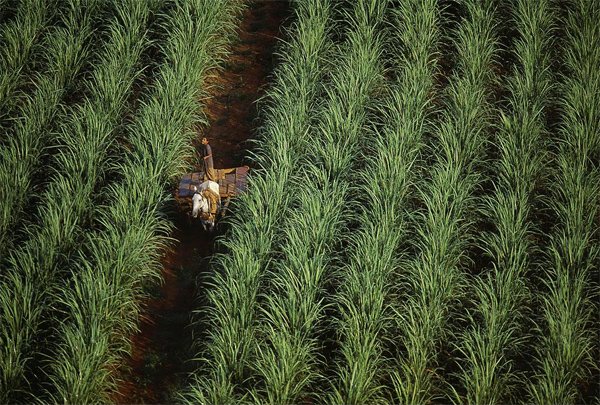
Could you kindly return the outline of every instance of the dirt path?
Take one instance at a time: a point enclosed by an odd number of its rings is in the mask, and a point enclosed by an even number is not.
[[[185,383],[185,377],[195,366],[190,360],[195,355],[189,350],[193,338],[190,317],[197,294],[195,281],[198,276],[209,271],[208,263],[213,252],[213,237],[201,231],[199,226],[190,224],[185,213],[174,211],[173,220],[177,228],[172,237],[177,240],[172,249],[163,257],[163,272],[164,284],[152,294],[152,298],[147,302],[141,325],[141,332],[132,337],[132,355],[127,362],[128,371],[121,377],[123,380],[112,400],[117,403],[164,403],[172,401],[170,394],[173,388]],[[280,28],[289,11],[288,3],[283,1],[257,0],[250,3],[242,18],[238,40],[232,44],[231,52],[222,72],[209,84],[214,85],[212,99],[208,101],[206,111],[209,122],[208,127],[198,131],[197,145],[199,149],[201,136],[208,137],[213,148],[215,168],[234,167],[244,164],[244,153],[248,146],[243,142],[254,136],[256,113],[255,100],[262,96],[274,63],[273,51],[280,33]]]
[[[241,23],[239,40],[232,48],[232,52],[225,65],[225,70],[210,84],[215,85],[214,96],[208,104],[206,113],[210,123],[202,133],[209,139],[214,152],[214,164],[216,168],[236,167],[243,164],[245,150],[249,147],[244,141],[253,137],[256,115],[256,107],[254,103],[263,93],[268,77],[272,70],[274,61],[273,53],[283,20],[287,17],[289,7],[286,1],[260,0],[251,3],[245,13]],[[197,147],[200,148],[199,137]]]

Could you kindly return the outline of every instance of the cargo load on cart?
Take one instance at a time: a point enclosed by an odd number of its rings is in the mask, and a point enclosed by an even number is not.
[[[189,173],[183,176],[180,182],[176,195],[176,199],[179,207],[189,213],[192,219],[199,220],[206,230],[213,230],[219,219],[223,218],[227,211],[231,199],[246,191],[247,187],[248,166],[223,169],[214,169],[214,181],[207,180],[203,171]]]

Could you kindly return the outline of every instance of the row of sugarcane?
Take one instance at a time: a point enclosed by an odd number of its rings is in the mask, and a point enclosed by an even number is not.
[[[5,126],[4,120],[9,117],[11,108],[16,105],[15,101],[16,91],[23,83],[29,60],[40,44],[39,40],[43,35],[45,29],[48,25],[56,9],[54,2],[46,0],[23,0],[18,7],[15,17],[0,28],[0,37],[2,44],[0,51],[0,125]],[[0,141],[7,139],[6,135],[2,135]]]
[[[324,362],[320,355],[323,331],[326,330],[325,311],[326,289],[334,276],[332,269],[336,259],[337,246],[352,213],[348,211],[352,187],[351,178],[360,153],[361,137],[368,118],[368,110],[383,79],[382,53],[384,37],[382,28],[387,2],[358,1],[342,15],[348,23],[344,33],[344,42],[337,47],[336,65],[331,69],[321,108],[316,112],[317,120],[305,139],[307,151],[294,176],[293,203],[281,223],[279,253],[265,273],[268,279],[260,306],[261,314],[256,322],[257,338],[254,342],[255,358],[252,365],[254,378],[250,395],[256,403],[292,403],[321,397],[319,387],[324,381]]]
[[[106,41],[93,62],[83,102],[66,108],[62,115],[63,120],[52,141],[41,139],[35,141],[38,148],[55,145],[49,155],[51,173],[39,196],[33,198],[44,203],[36,206],[33,221],[25,226],[22,243],[10,251],[6,259],[0,286],[1,360],[0,398],[4,402],[27,401],[35,398],[64,403],[89,403],[108,400],[116,381],[115,373],[129,349],[127,340],[137,327],[143,285],[160,277],[160,256],[167,243],[170,226],[161,210],[169,195],[165,186],[185,170],[193,153],[191,141],[198,118],[198,101],[204,95],[203,80],[221,62],[243,2],[198,0],[168,3],[132,0],[105,4],[111,22],[106,27]],[[150,42],[148,25],[151,18],[157,18],[161,34],[161,59],[156,77],[137,112],[131,110],[129,99],[134,85],[142,73],[141,59]],[[89,35],[95,3],[72,2],[64,24],[72,32],[68,39],[83,42]],[[29,156],[29,166],[20,166],[32,173],[37,160],[43,156],[41,150]],[[57,41],[59,47],[48,52],[65,57],[61,42]],[[65,75],[63,65],[52,73]],[[66,91],[52,78],[56,90]],[[47,129],[49,117],[38,128]],[[133,117],[123,122],[125,115]]]
[[[270,93],[257,154],[259,173],[253,176],[248,194],[240,198],[234,218],[208,290],[209,308],[198,313],[206,328],[206,343],[199,342],[200,367],[181,398],[189,402],[222,403],[245,401],[260,403],[295,403],[305,401],[332,403],[425,403],[436,401],[463,403],[499,403],[525,401],[541,403],[575,403],[584,395],[582,382],[591,383],[595,345],[593,300],[598,288],[591,280],[598,270],[598,145],[597,50],[597,4],[576,0],[565,6],[567,39],[561,59],[555,46],[558,11],[550,1],[517,0],[510,4],[511,15],[502,17],[494,0],[461,2],[463,17],[450,35],[456,52],[454,71],[444,92],[437,67],[447,16],[437,1],[417,0],[390,5],[386,2],[348,2],[345,7],[326,1],[308,0],[295,3],[295,21]],[[509,49],[515,64],[508,80],[508,100],[501,91],[499,21],[514,28],[515,42]],[[559,103],[562,122],[558,137],[552,139],[550,115],[557,90],[565,94]],[[554,85],[555,59],[565,60],[564,88]],[[329,32],[343,33],[344,43],[337,45],[327,42]],[[382,63],[391,64],[395,80],[383,80]],[[543,231],[549,221],[556,223],[549,238]],[[483,236],[477,232],[481,227],[490,227]]]
[[[60,22],[44,39],[44,66],[41,72],[33,73],[33,91],[26,96],[22,96],[23,100],[11,109],[11,116],[14,123],[5,132],[0,151],[0,258],[4,259],[8,251],[12,248],[17,234],[14,229],[20,225],[28,202],[35,188],[34,176],[39,175],[39,162],[46,148],[56,144],[52,125],[61,108],[65,106],[63,99],[68,93],[84,64],[89,58],[91,51],[89,41],[95,23],[100,23],[94,18],[101,6],[100,1],[90,0],[73,0],[63,8]],[[19,77],[11,77],[12,83],[19,82]],[[19,69],[17,60],[13,68]],[[51,7],[48,3],[39,7]],[[15,48],[15,52],[25,50]],[[21,5],[27,8],[27,2]]]
[[[461,380],[465,390],[459,393],[459,402],[474,403],[490,403],[513,402],[523,393],[524,384],[519,387],[518,368],[514,366],[520,352],[532,343],[525,337],[531,325],[527,306],[531,301],[530,280],[536,261],[537,252],[533,237],[540,230],[536,228],[534,213],[543,185],[544,170],[548,157],[544,152],[548,145],[546,119],[551,100],[553,77],[551,71],[553,32],[555,25],[555,13],[550,2],[519,0],[514,5],[511,19],[516,26],[517,38],[513,45],[515,60],[514,71],[508,82],[509,96],[507,112],[503,114],[496,137],[492,141],[499,153],[493,175],[494,191],[484,202],[483,213],[494,230],[483,237],[483,246],[492,261],[490,267],[471,281],[472,309],[467,315],[468,328],[457,337],[459,349],[462,355]]]
[[[547,198],[547,207],[555,219],[548,246],[544,248],[544,261],[539,280],[543,287],[539,289],[536,302],[543,310],[536,327],[542,342],[536,350],[536,375],[528,390],[533,403],[575,403],[581,401],[581,390],[586,389],[598,395],[599,318],[597,298],[599,291],[598,281],[600,273],[600,73],[600,27],[597,22],[600,17],[600,3],[592,1],[573,1],[566,4],[565,37],[562,48],[564,67],[561,76],[558,105],[561,112],[560,126],[553,140],[553,152],[550,193]],[[596,381],[589,381],[588,376],[596,369]]]
[[[0,152],[0,175],[2,179],[2,220],[1,243],[7,242],[16,232],[9,228],[18,226],[26,200],[33,194],[30,185],[47,141],[55,147],[57,143],[47,140],[50,136],[49,126],[57,112],[66,87],[80,68],[89,52],[84,49],[92,28],[94,8],[73,8],[64,17],[64,27],[56,28],[47,40],[47,70],[37,76],[36,90],[21,107],[15,129]],[[40,305],[43,301],[44,280],[38,280],[35,276],[45,276],[45,272],[38,272],[38,260],[53,261],[56,253],[52,250],[41,251],[42,255],[35,257],[31,254],[20,255],[17,251],[11,250],[10,255],[23,261],[10,265],[5,243],[0,249],[2,253],[2,283],[0,287],[1,313],[1,361],[0,397],[5,403],[14,400],[14,395],[26,389],[25,376],[29,355],[41,317]],[[32,230],[31,249],[36,242],[36,233]],[[58,232],[62,231],[62,222],[59,217]],[[26,246],[22,252],[28,252]]]
[[[8,258],[6,281],[1,285],[3,301],[16,303],[25,310],[14,313],[10,324],[3,328],[7,341],[19,342],[5,348],[7,352],[3,358],[18,367],[5,367],[6,372],[21,371],[10,378],[9,391],[18,392],[42,361],[41,349],[33,343],[53,338],[48,331],[57,325],[50,322],[57,317],[56,307],[69,276],[65,269],[69,262],[69,257],[79,244],[85,229],[94,213],[95,201],[94,195],[109,165],[110,151],[115,147],[118,126],[127,106],[127,98],[134,82],[139,73],[139,62],[142,50],[147,46],[146,24],[152,8],[149,2],[133,1],[115,5],[113,22],[109,27],[109,39],[101,53],[88,84],[87,98],[82,104],[71,106],[58,132],[59,147],[50,164],[54,173],[44,192],[37,196],[44,203],[38,205],[34,223],[28,226],[25,232],[29,237],[26,241],[11,252]]]
[[[425,135],[433,131],[430,126],[433,109],[434,76],[436,72],[440,35],[440,10],[436,1],[405,1],[395,10],[391,20],[398,29],[394,34],[393,65],[398,77],[390,86],[390,91],[377,110],[381,122],[367,132],[366,141],[372,145],[373,152],[368,156],[366,166],[356,178],[361,196],[358,221],[362,226],[348,238],[348,262],[338,270],[340,286],[334,302],[338,309],[340,319],[335,325],[341,338],[340,355],[335,367],[336,378],[331,388],[331,402],[354,404],[383,402],[391,394],[385,390],[384,382],[392,377],[387,354],[393,341],[393,305],[395,271],[400,265],[398,252],[401,248],[401,240],[407,236],[410,200],[415,192],[414,185],[417,175],[417,162],[422,159]]]
[[[366,118],[368,102],[382,77],[380,25],[386,3],[376,4],[372,9],[366,1],[357,2],[345,17],[352,21],[344,44],[332,50],[326,35],[331,31],[332,4],[328,1],[310,0],[296,3],[297,22],[289,32],[292,40],[283,54],[283,64],[278,70],[263,131],[271,145],[258,157],[266,176],[253,178],[248,194],[237,205],[241,216],[253,218],[253,222],[233,221],[232,237],[224,243],[233,255],[223,257],[214,281],[217,287],[208,293],[213,306],[208,314],[211,327],[208,346],[202,356],[207,359],[203,373],[198,374],[197,383],[184,398],[192,403],[199,402],[219,403],[246,400],[263,403],[293,403],[313,396],[320,381],[319,371],[323,366],[318,356],[317,337],[322,325],[323,313],[322,303],[324,286],[332,275],[326,272],[332,249],[343,225],[346,197],[350,188],[349,171],[357,156],[361,130]],[[283,169],[272,165],[268,152],[284,163]],[[338,84],[325,93],[319,82]],[[335,59],[337,66],[321,64],[322,58]],[[297,118],[289,115],[299,107],[292,104],[299,101],[301,114]],[[280,128],[289,128],[299,139],[280,132]],[[264,191],[256,197],[254,190],[257,182]],[[312,61],[302,55],[302,50],[314,57]],[[281,254],[274,257],[271,252],[281,248]],[[254,234],[263,244],[255,243]],[[263,205],[255,204],[257,197]]]
[[[493,1],[465,1],[466,16],[456,30],[454,41],[456,48],[456,66],[445,94],[443,111],[434,132],[435,137],[430,147],[436,160],[426,170],[428,177],[418,184],[420,192],[417,197],[423,208],[414,213],[416,256],[403,265],[399,276],[402,287],[398,300],[397,312],[399,339],[399,369],[394,375],[395,392],[400,403],[427,403],[439,397],[444,391],[435,371],[440,365],[440,353],[451,340],[452,318],[457,311],[465,285],[469,254],[473,244],[475,218],[472,213],[476,205],[476,193],[485,175],[483,168],[485,148],[493,114],[490,87],[494,81],[493,64],[497,54],[496,7]]]
[[[263,175],[251,177],[247,193],[243,194],[236,203],[236,216],[232,223],[231,231],[224,243],[230,254],[220,257],[220,271],[214,275],[215,288],[207,292],[212,306],[210,310],[208,343],[201,354],[206,360],[201,374],[186,394],[186,400],[192,403],[232,403],[248,395],[237,388],[253,373],[250,367],[254,354],[252,349],[257,337],[255,324],[258,317],[258,294],[264,281],[263,269],[268,266],[279,239],[278,224],[291,205],[290,188],[299,157],[303,155],[303,140],[313,124],[318,98],[322,93],[327,58],[331,45],[330,34],[331,2],[320,0],[306,0],[295,4],[296,20],[288,30],[289,44],[280,54],[281,63],[275,72],[274,83],[269,92],[269,104],[265,107],[264,122],[261,132],[264,148],[257,157]]]
[[[164,185],[187,170],[185,157],[194,155],[191,141],[195,135],[193,128],[198,119],[198,101],[204,95],[203,80],[224,56],[229,33],[233,32],[242,3],[235,1],[196,0],[177,2],[164,23],[168,36],[162,45],[165,60],[162,64],[156,82],[136,117],[126,130],[130,135],[125,158],[116,166],[120,182],[110,185],[106,193],[106,205],[97,211],[96,230],[86,235],[86,242],[77,253],[79,259],[73,266],[73,280],[63,297],[63,304],[68,310],[68,317],[59,329],[61,336],[52,362],[53,378],[57,391],[55,399],[68,403],[93,402],[116,382],[113,370],[129,347],[128,337],[136,330],[140,311],[139,300],[143,293],[143,287],[150,279],[160,277],[160,259],[163,249],[168,243],[168,233],[171,227],[161,208],[169,197]]]

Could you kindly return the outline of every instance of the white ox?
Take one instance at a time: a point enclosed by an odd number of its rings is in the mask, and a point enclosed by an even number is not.
[[[200,218],[202,224],[205,230],[213,231],[215,223],[215,218],[210,215],[210,202],[202,193],[204,190],[209,189],[218,195],[219,195],[219,184],[209,180],[200,184],[199,187],[194,186],[194,190],[195,192],[192,198],[192,218]],[[221,203],[219,196],[218,206],[220,207]]]

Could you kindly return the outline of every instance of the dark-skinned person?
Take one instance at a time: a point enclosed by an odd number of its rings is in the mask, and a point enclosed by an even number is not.
[[[204,180],[216,181],[216,174],[214,169],[213,162],[212,149],[207,138],[203,137],[201,141],[203,146],[202,149],[202,154],[204,165]]]

